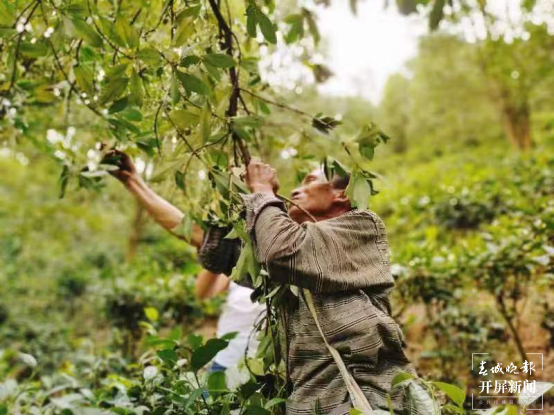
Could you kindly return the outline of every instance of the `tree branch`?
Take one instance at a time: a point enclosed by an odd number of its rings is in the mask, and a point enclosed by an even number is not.
[[[222,47],[230,57],[233,57],[233,40],[234,34],[222,15],[216,0],[208,0],[218,24],[223,37],[221,44]],[[226,115],[229,117],[235,117],[238,112],[238,103],[240,95],[240,91],[238,75],[234,66],[229,69],[229,74],[232,86],[233,87],[229,101],[229,106]],[[249,150],[243,140],[232,130],[232,137],[234,142],[240,150],[243,163],[247,166],[251,158]]]
[[[19,34],[18,38],[15,51],[14,58],[12,73],[10,84],[5,94],[7,97],[15,84],[17,76],[17,64],[20,48],[21,42],[25,32],[24,30]],[[40,3],[40,0],[37,0],[34,6],[23,24],[23,26],[27,25],[30,20],[35,12]],[[18,17],[14,24],[15,27],[17,27],[18,22],[22,15],[27,10],[29,6],[27,6],[21,13]]]

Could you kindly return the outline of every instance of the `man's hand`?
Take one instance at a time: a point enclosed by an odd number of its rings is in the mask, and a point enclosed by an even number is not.
[[[247,168],[246,181],[249,188],[253,193],[267,193],[273,195],[279,190],[279,183],[276,174],[276,170],[269,165],[262,162],[257,158],[252,158]]]
[[[113,149],[106,153],[102,161],[102,163],[113,165],[119,168],[116,170],[110,170],[109,173],[120,181],[125,185],[126,185],[133,179],[137,177],[136,169],[129,155],[121,151]]]

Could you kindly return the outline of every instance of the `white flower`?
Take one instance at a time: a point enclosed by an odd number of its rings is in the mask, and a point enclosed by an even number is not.
[[[44,32],[43,36],[46,38],[50,38],[53,32],[54,32],[54,28],[52,27],[48,27],[46,31]]]
[[[20,360],[25,364],[30,367],[36,367],[37,363],[36,359],[32,355],[23,353],[20,352],[19,355]]]
[[[145,380],[150,380],[154,378],[158,374],[158,370],[157,367],[153,366],[149,366],[144,369],[143,376]]]
[[[59,143],[59,142],[63,141],[64,137],[54,129],[48,129],[47,132],[47,141],[53,144]]]

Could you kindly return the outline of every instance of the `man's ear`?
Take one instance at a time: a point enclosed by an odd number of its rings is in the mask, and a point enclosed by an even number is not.
[[[350,202],[345,193],[345,190],[341,189],[336,189],[334,190],[335,198],[335,202],[336,202],[341,205],[346,205],[350,206]]]

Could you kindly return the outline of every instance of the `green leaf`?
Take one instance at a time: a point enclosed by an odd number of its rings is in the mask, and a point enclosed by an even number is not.
[[[100,47],[103,45],[103,41],[99,34],[88,24],[82,20],[78,19],[72,19],[72,22],[79,37],[90,45],[94,47]]]
[[[315,44],[317,45],[320,41],[321,37],[320,36],[319,30],[317,26],[316,20],[311,12],[305,9],[304,8],[304,13],[308,26],[310,33],[311,34]]]
[[[455,403],[462,408],[465,400],[466,394],[464,390],[454,385],[442,382],[432,382],[432,384],[445,393]]]
[[[13,5],[6,0],[1,0],[0,3],[0,25],[7,26],[12,25],[14,20],[16,16],[15,11]]]
[[[175,173],[175,182],[178,187],[182,190],[185,190],[184,175],[181,171],[177,170]],[[182,218],[184,220],[189,217],[188,216],[186,216]]]
[[[142,82],[140,77],[137,72],[133,69],[130,79],[130,96],[134,104],[141,108],[143,104],[143,91]]]
[[[238,332],[229,332],[231,333],[227,333],[222,336],[221,339],[223,339],[227,341],[230,341],[235,338],[238,334]]]
[[[221,339],[216,338],[208,340],[204,346],[200,347],[194,351],[191,358],[191,363],[192,369],[195,373],[207,364],[216,356],[218,352],[224,349],[228,346],[228,341]]]
[[[108,108],[108,112],[109,114],[113,114],[122,111],[126,108],[129,103],[129,101],[128,97],[124,97],[116,101]]]
[[[251,3],[247,8],[246,12],[247,16],[247,34],[251,37],[255,38],[257,34],[257,30],[256,30],[258,22],[257,15],[257,7],[253,4]]]
[[[139,122],[142,121],[143,117],[141,112],[135,108],[132,108],[128,107],[122,111],[121,114],[122,117],[129,121],[135,122]]]
[[[383,133],[373,122],[368,125],[363,127],[354,140],[359,144],[359,151],[361,155],[370,160],[373,160],[376,147],[381,143],[385,143],[389,140],[388,136]]]
[[[195,76],[190,74],[186,74],[176,70],[176,74],[178,78],[187,92],[188,93],[194,92],[201,95],[208,95],[210,91],[208,86],[199,78]]]
[[[146,65],[153,66],[155,67],[159,65],[162,59],[159,53],[155,50],[151,48],[143,48],[145,49],[141,49],[137,54],[137,57],[143,61]]]
[[[372,195],[370,186],[366,178],[359,174],[355,174],[351,178],[347,187],[345,191],[346,195],[354,206],[361,210],[366,210],[369,205],[369,199]]]
[[[195,334],[189,334],[187,338],[187,343],[189,344],[193,351],[201,347],[203,343],[203,338],[201,335]]]
[[[102,16],[98,15],[97,16],[99,20],[101,29],[105,36],[113,43],[118,46],[123,47],[127,46],[125,42],[120,35],[116,32],[114,23]],[[93,2],[90,3],[93,4]]]
[[[181,97],[181,95],[177,78],[174,73],[173,73],[171,77],[170,88],[170,97],[173,104],[174,104],[178,103]]]
[[[244,247],[241,251],[237,263],[230,276],[232,280],[237,281],[241,281],[247,278],[249,274],[253,281],[258,277],[259,273],[259,265],[256,260],[254,254],[251,242],[247,242]]]
[[[199,115],[191,112],[187,110],[174,110],[170,112],[169,116],[171,120],[180,130],[184,130],[198,125],[200,119]]]
[[[157,309],[153,307],[145,307],[144,310],[144,312],[146,316],[150,321],[155,322],[157,321],[159,317],[159,313]]]
[[[225,372],[221,371],[217,371],[210,374],[208,380],[208,390],[212,393],[219,393],[228,391],[226,384]]]
[[[125,16],[119,16],[115,24],[115,31],[120,38],[124,41],[125,45],[132,49],[136,49],[139,45],[139,35],[135,28],[130,25],[127,20]]]
[[[522,3],[522,7],[525,11],[529,13],[532,12],[532,11],[535,6],[537,2],[537,0],[523,0]]]
[[[243,415],[269,415],[272,413],[271,412],[257,405],[248,405],[244,411]]]
[[[212,78],[218,82],[221,81],[221,70],[218,68],[211,65],[205,61],[204,60],[204,65],[207,71]]]
[[[75,1],[77,2],[73,2],[67,6],[65,10],[71,15],[74,16],[83,18],[87,16],[88,12],[88,11],[87,7],[84,2],[79,2]]]
[[[302,14],[295,14],[287,16],[285,20],[290,26],[289,30],[285,38],[286,43],[289,44],[293,43],[303,37],[304,33],[304,18]]]
[[[350,409],[348,414],[351,415],[363,415],[363,413],[362,411],[358,409],[353,407],[353,408]]]
[[[195,19],[199,16],[201,9],[201,4],[191,6],[187,7],[182,11],[178,14],[176,20],[179,21],[182,19],[186,18],[190,18]]]
[[[391,388],[393,388],[406,380],[413,379],[414,375],[410,373],[406,372],[400,371],[394,377],[391,383]]]
[[[189,8],[188,7],[185,11],[179,14],[176,20],[176,28],[172,43],[173,47],[178,47],[184,44],[188,38],[194,35],[194,21],[192,17],[185,14]]]
[[[273,398],[266,403],[264,407],[268,410],[277,405],[284,403],[286,403],[286,399],[282,398]]]
[[[267,351],[272,345],[272,340],[270,335],[268,334],[269,335],[265,335],[258,346],[255,357],[258,358],[263,358],[265,355]]]
[[[250,115],[248,116],[237,116],[232,119],[234,125],[237,125],[243,128],[249,127],[254,128],[259,128],[262,123],[264,119],[262,117],[255,115]]]
[[[176,352],[172,349],[165,349],[156,352],[157,356],[167,365],[170,367],[174,366],[178,360],[178,356]]]
[[[220,68],[229,68],[235,66],[235,62],[233,58],[226,54],[216,53],[218,54],[209,54],[205,55],[203,59],[209,64],[215,67]]]
[[[433,400],[430,394],[416,379],[408,380],[408,396],[407,400],[411,403],[412,408],[416,410],[417,414],[424,414],[433,415],[438,413]]]
[[[201,62],[201,60],[198,56],[192,55],[188,55],[181,59],[179,66],[187,68],[193,65],[197,64]]]
[[[338,125],[342,124],[341,121],[334,119],[333,117],[327,116],[322,117],[320,114],[312,119],[312,126],[319,131],[325,134],[337,127]]]
[[[262,33],[265,39],[270,43],[275,44],[277,43],[276,32],[275,27],[268,17],[259,9],[257,11],[257,20]]]
[[[44,43],[40,43],[38,42],[33,44],[29,42],[21,42],[19,50],[22,55],[32,58],[38,58],[46,55],[48,51],[47,45]]]
[[[94,94],[93,81],[93,74],[91,69],[82,65],[74,66],[73,70],[76,82],[80,89],[88,94],[92,96]]]
[[[180,326],[176,326],[170,333],[167,337],[167,338],[175,341],[179,341],[182,336],[182,330]]]
[[[200,132],[200,136],[204,143],[208,142],[210,138],[211,134],[211,111],[210,106],[207,100],[204,106],[200,115],[200,124],[199,128]]]
[[[193,391],[189,396],[186,403],[185,402],[184,409],[185,411],[189,409],[189,407],[205,393],[205,389],[203,386]]]
[[[125,91],[129,82],[129,78],[122,76],[118,76],[110,79],[100,98],[100,102],[103,104],[118,99]]]
[[[59,179],[60,189],[59,199],[63,199],[64,198],[68,183],[69,183],[70,176],[71,176],[69,168],[67,165],[64,165]]]
[[[157,147],[156,139],[154,138],[148,138],[150,139],[140,140],[136,142],[137,147],[151,157],[154,156],[156,147]]]

